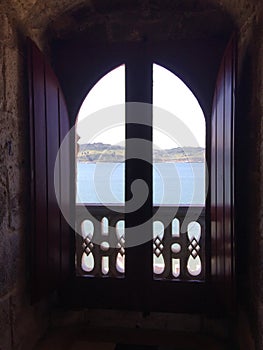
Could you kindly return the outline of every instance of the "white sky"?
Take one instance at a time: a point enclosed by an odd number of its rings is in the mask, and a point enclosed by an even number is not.
[[[187,127],[195,136],[197,142],[201,147],[205,147],[205,121],[203,113],[196,98],[184,83],[170,71],[154,63],[153,68],[153,105],[164,109],[171,113],[184,122]],[[123,65],[113,70],[103,77],[91,90],[85,99],[80,109],[78,117],[78,121],[82,120],[87,116],[103,108],[125,103],[125,66]],[[91,142],[100,142],[112,144],[124,143],[125,137],[125,130],[124,123],[125,117],[123,114],[123,125],[112,128],[95,135]],[[154,129],[155,118],[158,118],[158,113],[153,112],[153,143],[163,149],[173,148],[178,146],[174,140],[170,138],[167,134]],[[80,137],[79,143],[85,143],[85,130],[77,127],[77,132]],[[183,145],[187,147],[192,145]]]

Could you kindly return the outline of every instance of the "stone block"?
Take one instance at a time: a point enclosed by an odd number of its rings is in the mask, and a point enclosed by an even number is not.
[[[5,88],[5,84],[4,77],[2,76],[0,80],[0,110],[1,112],[4,108],[4,102]],[[0,42],[0,70],[2,73],[3,75],[4,70],[4,46],[2,42]],[[3,115],[2,117],[2,112],[0,115],[0,119],[2,122]],[[1,32],[0,34],[1,36]]]
[[[256,336],[257,349],[263,349],[263,302],[258,302],[258,313],[257,318],[259,321],[258,326],[258,330],[254,329],[253,332]]]
[[[116,344],[114,343],[104,342],[100,342],[76,341],[67,349],[72,350],[112,350],[116,349]]]
[[[5,50],[5,78],[4,76],[5,82],[6,92],[5,96],[6,100],[6,110],[10,113],[12,113],[12,118],[9,123],[15,122],[18,117],[18,113],[17,106],[19,95],[23,92],[18,90],[18,71],[20,56],[17,48],[12,48],[6,47]]]
[[[0,228],[3,229],[5,225],[4,222],[6,219],[8,215],[8,206],[7,202],[8,198],[8,186],[7,169],[5,165],[1,165],[3,166],[0,166],[0,201],[1,205],[0,210]],[[0,147],[0,151],[2,151],[1,146]]]
[[[140,312],[122,310],[84,310],[84,319],[85,325],[93,327],[112,327],[116,328],[120,327],[125,328],[135,328],[141,324],[142,316]]]
[[[23,229],[24,219],[22,215],[20,214],[24,213],[24,210],[22,210],[22,206],[20,204],[20,196],[19,195],[12,197],[10,200],[9,209],[10,207],[9,216],[9,226],[11,230],[17,231],[21,229],[22,230]]]
[[[136,328],[147,329],[185,331],[198,332],[201,328],[201,317],[197,315],[162,313],[153,312],[145,316],[140,312],[121,310],[86,310],[80,311],[60,312],[53,313],[52,318],[52,325],[55,327],[60,327],[79,324],[84,324],[88,327],[109,328],[119,328],[134,329]]]
[[[51,326],[55,328],[58,327],[62,327],[79,324],[83,323],[84,319],[84,310],[67,310],[69,311],[61,310],[54,310],[52,313],[51,322]]]
[[[1,12],[0,15],[0,42],[6,45],[8,44],[10,39],[12,39],[12,31],[7,15],[3,12]]]
[[[0,296],[2,296],[14,289],[18,275],[20,253],[19,250],[19,234],[15,233],[6,232],[2,232],[2,235],[0,241]]]
[[[0,299],[0,350],[12,350],[11,327],[10,310],[9,299],[7,296],[6,298]]]
[[[24,292],[18,289],[16,294],[10,298],[10,309],[12,317],[13,325],[13,333],[15,336],[13,340],[13,344],[14,350],[25,350],[34,349],[36,344],[40,338],[42,338],[48,326],[49,318],[49,308],[48,304],[44,301],[38,304],[30,305],[30,301]]]
[[[27,16],[32,10],[37,1],[38,0],[26,0],[28,1],[20,0],[11,0],[10,2],[15,9],[19,18],[22,20],[26,18]]]
[[[218,338],[225,339],[231,337],[233,330],[233,324],[231,327],[230,321],[227,319],[222,318],[222,319],[204,317],[202,323],[203,331],[206,333]]]
[[[141,328],[153,329],[164,330],[168,330],[192,332],[196,332],[200,331],[201,327],[201,319],[199,315],[180,314],[166,313],[159,313],[150,313],[149,316],[144,317],[141,323]]]

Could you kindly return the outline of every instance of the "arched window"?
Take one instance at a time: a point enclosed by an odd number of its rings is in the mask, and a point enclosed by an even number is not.
[[[90,91],[81,106],[76,123],[77,156],[76,167],[77,172],[76,183],[76,203],[95,204],[124,204],[124,177],[125,141],[125,65],[121,65],[108,73],[98,81]],[[120,104],[120,108],[115,109],[110,107]]]
[[[167,69],[157,64],[153,64],[153,158],[154,170],[153,193],[153,203],[157,205],[174,205],[183,206],[196,205],[205,205],[205,198],[206,194],[205,185],[205,159],[206,127],[204,114],[196,98],[186,84],[173,73]],[[173,116],[166,115],[166,111]],[[163,190],[165,185],[166,191]],[[160,183],[162,179],[163,185]]]
[[[183,81],[167,69],[152,62],[148,67],[151,75],[143,84],[149,86],[149,102],[126,104],[125,94],[126,82],[130,75],[125,77],[125,65],[119,66],[102,77],[88,93],[79,111],[76,123],[77,143],[76,170],[77,237],[77,271],[80,276],[103,278],[125,278],[126,265],[130,262],[125,261],[125,250],[126,246],[125,235],[125,213],[130,215],[130,201],[137,197],[140,204],[152,217],[144,218],[140,223],[139,207],[132,211],[139,217],[138,227],[146,224],[145,229],[151,231],[132,245],[138,246],[149,241],[153,242],[149,249],[152,255],[147,254],[152,266],[152,276],[159,280],[204,280],[205,276],[204,238],[205,234],[204,222],[206,187],[205,164],[205,118],[197,99]],[[137,180],[143,180],[147,188],[147,198],[143,198],[143,187],[133,189],[133,197],[128,198],[129,184],[134,187]],[[84,205],[89,214],[86,218],[77,214],[80,209],[83,213]],[[142,230],[132,223],[130,231]],[[129,85],[131,91],[136,91],[137,86]],[[177,221],[178,231],[174,232],[174,222]]]

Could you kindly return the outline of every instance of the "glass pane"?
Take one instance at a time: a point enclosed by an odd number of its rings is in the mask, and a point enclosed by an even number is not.
[[[79,111],[76,127],[76,203],[97,204],[124,204],[124,189],[125,131],[125,66],[121,65],[104,76],[97,83],[90,91],[84,101]]]
[[[205,201],[205,119],[201,108],[196,98],[187,86],[174,74],[160,65],[154,64],[153,69],[153,149],[153,200],[154,204],[167,205],[204,205]]]

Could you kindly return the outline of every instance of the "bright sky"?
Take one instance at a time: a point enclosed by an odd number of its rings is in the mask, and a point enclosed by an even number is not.
[[[194,135],[199,146],[205,147],[205,121],[203,113],[196,98],[184,83],[170,71],[154,63],[153,68],[153,105],[164,109],[173,114],[182,121],[186,126]],[[89,115],[103,108],[125,103],[125,64],[113,70],[106,75],[94,86],[85,99],[80,109],[78,117],[79,122]],[[123,143],[125,139],[125,128],[124,126],[125,116],[123,112],[123,124],[98,133],[89,142],[101,142],[111,144]],[[169,137],[168,132],[156,130],[154,127],[156,119],[161,116],[154,109],[153,114],[153,143],[163,149],[178,147],[176,141],[176,136],[169,130]],[[85,131],[82,127],[77,127],[77,132],[80,137],[79,143],[86,143],[85,136]],[[190,143],[183,146],[192,146]],[[96,118],[96,114],[94,114],[94,120]]]

